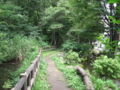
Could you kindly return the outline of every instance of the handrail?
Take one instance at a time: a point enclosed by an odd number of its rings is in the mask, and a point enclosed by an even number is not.
[[[40,59],[42,51],[42,49],[40,49],[40,51],[36,58],[35,57],[34,61],[32,61],[30,66],[29,67],[26,71],[25,73],[21,73],[20,75],[20,79],[19,80],[14,87],[15,88],[10,89],[13,90],[31,90],[33,84],[36,77],[36,73],[37,74],[40,63]]]
[[[53,46],[49,46],[47,47],[42,47],[42,51],[47,51],[55,49],[55,47]]]

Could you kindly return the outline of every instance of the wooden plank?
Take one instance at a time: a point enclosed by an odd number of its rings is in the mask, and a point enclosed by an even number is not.
[[[13,89],[10,90],[21,90],[26,80],[25,76],[24,78],[23,76],[18,82]]]
[[[31,72],[34,68],[34,64],[31,64],[28,69],[27,69],[25,73],[26,73],[27,77],[28,77]]]

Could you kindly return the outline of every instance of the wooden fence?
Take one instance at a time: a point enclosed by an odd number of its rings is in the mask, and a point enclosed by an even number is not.
[[[40,51],[38,55],[37,56],[34,61],[32,61],[30,66],[29,67],[26,71],[25,73],[20,74],[20,78],[18,82],[16,83],[15,87],[10,90],[31,90],[32,86],[34,83],[35,77],[36,79],[36,74],[37,74],[40,63],[41,53],[42,53],[42,49],[40,49]]]
[[[47,46],[49,47],[44,47],[43,46],[42,51],[49,51],[55,49],[55,47],[53,46]]]

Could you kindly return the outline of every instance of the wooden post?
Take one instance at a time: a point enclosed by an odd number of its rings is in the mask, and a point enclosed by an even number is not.
[[[39,66],[39,58],[38,56],[37,63],[37,69]]]
[[[27,86],[31,86],[31,73],[30,73],[27,79]]]
[[[36,72],[36,64],[35,62],[34,71],[34,75]]]
[[[34,66],[34,67],[32,71],[33,75],[32,73],[33,77],[35,77],[36,69],[36,63],[34,62],[30,62],[35,65]]]
[[[21,75],[20,73],[20,78],[25,77],[26,79],[26,80],[21,90],[27,90],[27,77],[26,73],[22,73]]]

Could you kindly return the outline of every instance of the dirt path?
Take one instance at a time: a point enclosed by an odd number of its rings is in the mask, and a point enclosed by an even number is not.
[[[51,86],[51,90],[70,90],[72,89],[68,88],[64,77],[62,74],[63,73],[59,71],[56,67],[54,63],[50,58],[51,55],[49,55],[44,59],[46,60],[48,65],[47,70],[48,82],[49,82]]]

